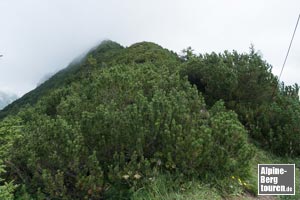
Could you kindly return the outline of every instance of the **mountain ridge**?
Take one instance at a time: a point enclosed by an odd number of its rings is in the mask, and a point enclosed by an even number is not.
[[[98,46],[91,48],[85,56],[81,56],[77,58],[70,62],[70,64],[61,70],[54,74],[45,81],[43,82],[34,89],[25,94],[20,98],[14,101],[9,103],[3,110],[0,110],[0,120],[11,114],[17,114],[21,107],[25,106],[26,104],[33,105],[37,102],[40,97],[47,94],[49,90],[53,89],[58,88],[63,84],[68,82],[68,79],[72,79],[72,75],[76,75],[76,73],[79,73],[80,69],[82,69],[84,62],[86,62],[88,55],[97,55],[95,54],[101,55],[99,59],[102,59],[106,61],[111,58],[103,52],[110,52],[111,50],[113,56],[115,50],[124,48],[119,44],[113,41],[109,40],[104,40],[106,41],[101,42]]]

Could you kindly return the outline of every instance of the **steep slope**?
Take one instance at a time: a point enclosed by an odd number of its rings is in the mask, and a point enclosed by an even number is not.
[[[51,91],[58,88],[63,87],[69,84],[74,80],[78,79],[81,75],[81,72],[85,70],[86,62],[87,64],[87,56],[80,60],[76,59],[72,62],[71,62],[69,66],[62,70],[57,73],[49,79],[43,83],[33,90],[29,92],[22,97],[12,103],[2,110],[0,112],[0,120],[7,116],[11,114],[16,114],[23,107],[27,105],[34,105],[42,96],[46,95]],[[112,41],[104,41],[97,47],[92,49],[87,55],[98,55],[97,59],[102,62],[108,62],[119,53],[124,48],[120,45]]]
[[[92,48],[89,52],[84,58],[80,59],[76,59],[67,67],[56,74],[33,90],[23,96],[9,105],[4,109],[0,111],[0,120],[7,116],[11,114],[16,114],[23,107],[27,105],[33,105],[43,96],[47,95],[51,91],[60,87],[64,87],[74,81],[78,81],[82,79],[83,74],[85,74],[90,70],[89,67],[92,63],[94,58],[98,63],[97,67],[103,67],[111,65],[120,64],[124,64],[150,62],[158,64],[170,60],[174,62],[179,62],[179,59],[176,54],[165,49],[156,44],[149,42],[143,42],[135,44],[130,47],[124,51],[121,51],[125,49],[118,43],[108,40],[102,42],[98,47]],[[145,54],[142,52],[147,52]]]
[[[166,191],[178,191],[191,181],[207,184],[218,189],[222,195],[230,195],[245,190],[255,192],[257,178],[249,178],[250,164],[254,155],[253,147],[249,142],[249,135],[258,144],[275,153],[286,156],[299,156],[300,116],[299,88],[297,84],[293,86],[278,85],[278,80],[271,72],[271,66],[252,49],[249,54],[239,54],[235,51],[215,54],[194,55],[189,47],[181,58],[174,53],[152,42],[141,42],[125,48],[111,41],[106,41],[88,53],[84,59],[74,62],[68,67],[55,75],[39,87],[9,106],[2,112],[3,120],[0,120],[0,180],[5,182],[6,194],[13,195],[20,199],[132,199],[134,193],[150,187],[167,177],[171,180],[160,185],[166,185]],[[13,194],[14,183],[19,185]]]
[[[176,54],[153,43],[142,42],[123,49],[119,44],[107,41],[89,53],[84,60],[65,69],[6,109],[7,117],[0,121],[0,143],[3,144],[0,149],[0,161],[4,160],[6,172],[2,177],[7,181],[19,185],[15,193],[19,199],[131,199],[133,192],[147,186],[161,174],[168,174],[177,181],[180,188],[180,181],[195,178],[202,181],[224,180],[227,186],[234,181],[229,177],[234,175],[244,180],[248,174],[248,167],[254,152],[247,141],[247,132],[233,111],[227,111],[222,101],[216,102],[211,108],[207,108],[203,96],[189,83],[187,78],[180,76],[183,62]]]

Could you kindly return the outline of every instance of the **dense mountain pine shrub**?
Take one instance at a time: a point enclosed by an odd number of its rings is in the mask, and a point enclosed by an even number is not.
[[[238,115],[240,120],[249,131],[251,137],[261,146],[279,155],[296,156],[300,156],[300,147],[299,143],[300,133],[298,126],[300,105],[298,93],[299,91],[298,85],[290,86],[285,86],[279,83],[277,79],[271,72],[271,66],[263,60],[259,54],[251,47],[249,54],[239,54],[235,51],[231,53],[226,51],[222,54],[218,54],[214,53],[196,56],[191,53],[191,49],[186,50],[184,54],[190,54],[189,59],[185,59],[184,67],[181,71],[181,76],[188,76],[188,80],[193,84],[197,86],[198,90],[203,94],[208,105],[212,105],[221,99],[225,102],[226,107],[235,111]]]
[[[248,136],[267,148],[279,154],[296,156],[300,154],[298,141],[299,135],[299,109],[298,86],[277,86],[278,80],[271,74],[270,67],[253,49],[249,54],[228,53],[218,54],[194,55],[189,48],[182,57],[155,44],[146,42],[138,43],[126,48],[110,41],[106,41],[91,51],[84,58],[73,63],[34,90],[0,112],[0,177],[0,197],[20,199],[129,199],[132,193],[146,185],[162,173],[168,174],[176,179],[187,179],[194,178],[211,183],[215,180],[228,180],[232,175],[246,180],[249,170],[249,163],[254,154]]]

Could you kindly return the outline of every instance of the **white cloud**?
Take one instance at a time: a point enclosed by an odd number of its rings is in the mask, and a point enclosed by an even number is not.
[[[248,47],[253,43],[257,49],[261,51],[265,59],[274,66],[274,73],[279,73],[299,12],[300,1],[296,0],[281,1],[277,0],[254,1],[236,0],[208,0],[204,1],[194,0],[181,1],[177,0],[154,0],[150,1],[142,0],[113,0],[109,1],[89,0],[42,0],[12,0],[8,1],[0,0],[0,9],[1,28],[0,35],[0,53],[5,55],[0,60],[0,90],[7,89],[20,95],[34,88],[40,79],[46,74],[62,69],[74,58],[103,39],[109,38],[127,46],[133,43],[141,41],[152,41],[178,52],[187,46],[191,46],[198,52],[205,52],[229,50],[235,49],[242,52],[248,51]],[[300,60],[297,56],[300,52],[300,30],[298,30],[282,79],[289,83],[300,82],[300,77],[295,76],[299,71]]]

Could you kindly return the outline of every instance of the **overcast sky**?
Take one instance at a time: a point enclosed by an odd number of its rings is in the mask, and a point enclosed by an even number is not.
[[[152,41],[172,50],[179,52],[190,45],[197,53],[216,52],[235,49],[241,52],[247,52],[251,43],[261,52],[263,56],[273,67],[273,73],[279,74],[300,10],[300,0],[205,0],[112,0],[0,0],[0,54],[4,55],[0,60],[0,90],[11,92],[21,95],[35,88],[38,82],[46,75],[57,71],[67,66],[70,61],[104,39],[111,39],[125,46],[142,41]],[[289,84],[300,83],[300,26],[295,37],[291,52],[281,79]]]

